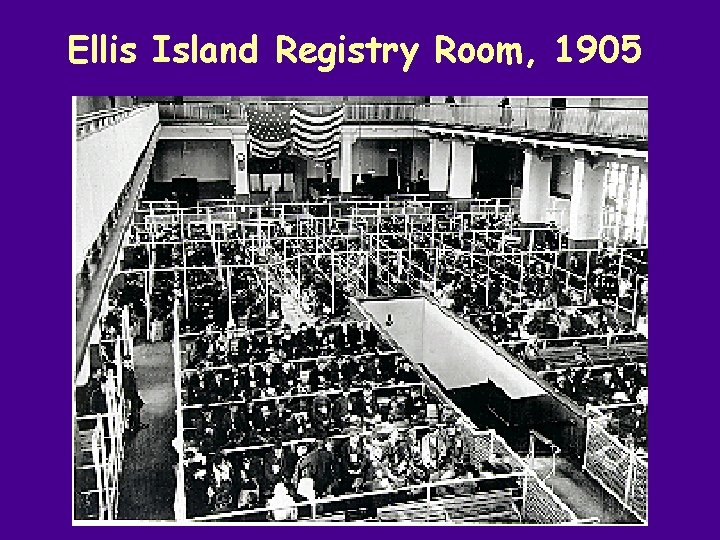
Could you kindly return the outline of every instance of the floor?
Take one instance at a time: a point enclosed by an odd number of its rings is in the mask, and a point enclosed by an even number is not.
[[[303,308],[296,296],[288,292],[281,297],[281,307],[284,320],[283,323],[289,325],[294,331],[298,329],[302,323],[308,324],[308,325],[312,324],[313,319]]]
[[[637,523],[638,521],[628,512],[613,497],[607,493],[578,466],[563,458],[557,459],[555,474],[547,476],[550,472],[550,461],[548,457],[545,464],[540,459],[534,468],[538,474],[562,501],[581,519],[596,518],[599,523]]]
[[[172,445],[176,430],[175,407],[175,395],[171,343],[138,344],[133,351],[139,392],[145,403],[141,413],[141,422],[148,425],[130,441],[126,454],[125,466],[120,482],[119,519],[152,520],[173,520],[176,483],[174,464],[177,458]],[[561,458],[557,461],[555,473],[546,478],[546,484],[582,519],[596,518],[600,523],[631,523],[635,521],[619,504],[577,466]],[[544,478],[550,471],[550,465],[540,458],[535,464],[538,475]]]
[[[139,431],[130,442],[127,449],[123,473],[120,479],[119,494],[118,519],[153,520],[173,520],[176,485],[174,465],[178,457],[172,445],[176,432],[174,374],[171,343],[138,344],[134,349],[134,360],[138,389],[144,403],[141,413],[141,422],[148,425]]]

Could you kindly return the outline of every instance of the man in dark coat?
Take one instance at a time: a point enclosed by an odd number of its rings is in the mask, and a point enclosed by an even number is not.
[[[317,448],[313,450],[301,459],[298,463],[298,478],[308,477],[312,479],[314,483],[314,487],[316,496],[321,497],[325,494],[333,479],[333,470],[332,472],[333,457],[332,453],[325,448],[324,444],[320,444]]]

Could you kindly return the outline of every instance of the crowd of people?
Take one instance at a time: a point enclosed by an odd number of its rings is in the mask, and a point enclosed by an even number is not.
[[[636,453],[642,457],[647,457],[648,417],[648,409],[645,395],[645,402],[635,404],[631,406],[625,406],[603,411],[604,417],[607,419],[605,425],[608,432],[614,435],[627,446],[636,449]]]
[[[366,322],[338,321],[312,326],[303,325],[296,331],[215,332],[211,327],[188,348],[183,380],[186,467],[185,471],[188,512],[191,517],[247,510],[246,518],[257,521],[259,515],[251,509],[262,509],[260,519],[294,519],[310,508],[302,504],[328,496],[389,490],[449,478],[477,478],[481,472],[511,472],[511,468],[501,460],[476,462],[465,447],[462,429],[454,409],[446,404],[427,387],[408,361],[384,342],[373,327]],[[389,502],[374,495],[336,504],[361,518],[373,517],[377,505]],[[391,497],[394,501],[420,496],[411,490]]]
[[[122,309],[113,296],[107,313],[100,318],[100,343],[89,346],[89,375],[86,383],[75,385],[75,410],[77,421],[77,436],[84,446],[76,458],[76,462],[82,464],[84,460],[93,455],[93,431],[99,427],[101,435],[96,442],[106,445],[104,453],[98,448],[98,454],[109,460],[111,441],[117,434],[119,444],[127,444],[144,425],[139,418],[144,402],[139,393],[131,353],[126,344],[117,342],[127,338],[122,329]],[[87,473],[88,469],[76,469],[75,480],[76,491],[75,506],[75,516],[79,519],[96,519],[100,512],[100,495],[97,491],[97,480]]]
[[[497,475],[513,473],[513,469],[507,459],[497,458],[475,464],[465,448],[458,428],[452,425],[399,427],[391,424],[376,424],[372,430],[354,430],[335,437],[285,442],[261,448],[250,448],[232,452],[204,453],[190,447],[186,462],[186,493],[189,517],[203,516],[212,513],[237,513],[236,519],[254,521],[295,519],[311,513],[308,503],[336,496],[357,494],[362,496],[320,503],[317,512],[344,511],[346,520],[375,518],[379,506],[411,500],[425,500],[426,490],[411,488],[430,482],[462,478],[469,482],[436,488],[436,495],[470,493],[480,490],[474,482],[484,474]],[[482,489],[515,487],[519,484],[513,477],[482,481]]]
[[[359,494],[450,478],[475,478],[484,472],[510,472],[503,460],[472,460],[453,410],[432,392],[412,366],[366,323],[347,320],[328,322],[349,315],[349,297],[366,288],[370,295],[407,295],[418,289],[433,293],[441,305],[461,316],[523,361],[564,394],[582,405],[635,404],[612,427],[642,445],[646,439],[647,364],[631,356],[611,365],[595,363],[583,346],[574,363],[554,366],[543,352],[548,343],[567,346],[576,339],[609,347],[634,333],[633,319],[647,313],[647,249],[636,248],[620,251],[575,251],[567,249],[567,240],[557,228],[527,233],[509,213],[441,216],[421,213],[352,221],[341,219],[268,221],[262,235],[260,221],[254,234],[238,224],[157,224],[152,232],[138,228],[125,254],[125,270],[153,270],[150,304],[150,318],[170,322],[174,298],[181,298],[181,334],[199,334],[184,345],[182,388],[186,493],[189,517],[244,511],[254,520],[261,519],[295,519],[310,511],[306,503],[332,495]],[[286,327],[281,298],[291,282],[300,302],[317,323]],[[142,282],[129,273],[130,292],[123,293],[138,312],[143,309]],[[345,508],[372,516],[378,499],[361,497]],[[366,252],[367,272],[358,272],[359,261],[348,254]],[[334,253],[345,253],[344,263],[338,265]],[[395,497],[413,497],[411,490]],[[187,307],[181,293],[188,290]]]
[[[389,216],[376,229],[384,251],[378,254],[379,267],[377,271],[387,285],[385,294],[409,294],[410,289],[431,292],[442,306],[458,314],[542,375],[547,381],[581,405],[627,404],[636,414],[628,414],[620,424],[633,423],[634,429],[624,429],[640,445],[646,440],[647,340],[635,329],[635,322],[647,316],[647,249],[630,244],[619,249],[588,251],[567,249],[567,239],[556,229],[528,231],[515,230],[520,224],[501,215],[425,218],[414,216],[410,225],[406,216]],[[555,367],[547,349],[578,348],[572,363]],[[589,355],[585,346],[601,348],[600,356],[613,357],[611,365]],[[631,351],[625,348],[626,342],[639,347]]]
[[[339,272],[333,283],[333,261],[327,254],[307,257],[307,253],[359,250],[359,236],[350,235],[334,224],[320,245],[301,236],[312,233],[297,222],[287,221],[281,226],[270,221],[260,235],[259,228],[245,227],[243,223],[187,223],[183,224],[160,222],[132,228],[129,243],[125,248],[122,267],[126,274],[141,282],[149,270],[149,318],[163,327],[162,338],[166,339],[172,336],[172,311],[175,298],[185,301],[182,293],[186,286],[189,296],[186,314],[182,317],[181,333],[201,332],[210,321],[219,327],[231,326],[257,328],[277,325],[283,318],[281,300],[288,276],[281,274],[282,269],[292,269],[292,277],[301,276],[295,286],[301,303],[317,318],[338,317],[347,313],[349,292],[346,276]],[[357,290],[357,277],[351,289]],[[145,302],[144,293],[139,297]]]
[[[580,365],[559,370],[554,370],[541,372],[542,378],[547,381],[580,404],[604,405],[614,403],[636,402],[640,403],[647,400],[647,368],[645,364],[626,363],[608,366]]]

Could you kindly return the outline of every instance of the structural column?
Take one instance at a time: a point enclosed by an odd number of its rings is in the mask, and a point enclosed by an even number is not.
[[[439,194],[446,195],[448,191],[448,187],[450,168],[450,160],[451,146],[450,142],[438,139],[431,139],[430,143],[429,164],[429,177],[428,179],[430,195]]]
[[[341,153],[340,157],[341,161],[340,174],[340,191],[341,195],[346,194],[351,194],[353,190],[352,174],[353,166],[353,145],[357,137],[356,132],[356,128],[350,126],[341,128]]]
[[[247,127],[233,130],[231,144],[231,182],[235,187],[235,194],[237,202],[249,202],[250,196],[250,190],[248,172],[248,161],[249,157],[247,137]]]
[[[546,212],[550,203],[550,181],[552,169],[552,156],[546,156],[543,160],[536,149],[525,149],[524,154],[522,188],[520,203],[520,219],[523,224],[541,224],[546,222]]]
[[[473,161],[473,145],[465,143],[459,140],[453,140],[451,144],[451,164],[450,169],[448,197],[458,199],[469,199],[472,195]]]
[[[573,175],[573,187],[570,206],[569,229],[570,247],[581,248],[596,248],[602,236],[603,203],[605,174],[605,162],[602,158],[592,156],[584,152],[578,152],[575,156]]]

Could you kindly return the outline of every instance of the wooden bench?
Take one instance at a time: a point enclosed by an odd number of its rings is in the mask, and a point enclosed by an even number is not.
[[[429,505],[425,500],[418,502],[414,502],[397,504],[377,509],[378,521],[393,522],[441,522],[448,521],[446,512],[442,501],[431,501]]]
[[[439,497],[431,499],[429,503],[425,501],[412,502],[392,505],[378,509],[377,513],[379,521],[392,522],[442,522],[447,521],[461,523],[497,523],[520,522],[520,515],[514,503],[511,489],[483,492],[475,494]]]
[[[448,497],[442,499],[449,521],[464,523],[496,523],[519,522],[520,516],[514,502],[511,489],[477,493],[476,494]]]

